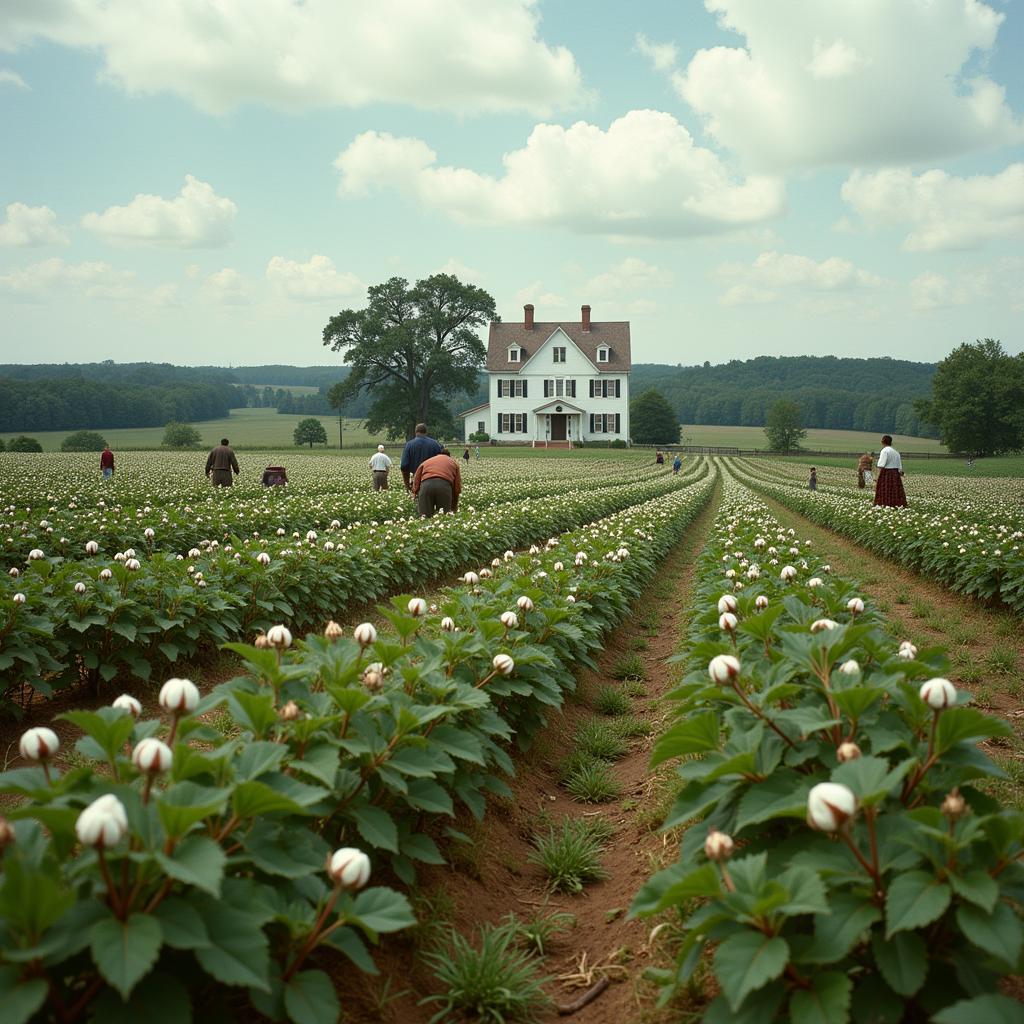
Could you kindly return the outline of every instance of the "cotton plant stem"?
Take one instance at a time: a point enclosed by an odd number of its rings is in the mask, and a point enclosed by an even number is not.
[[[760,709],[753,705],[742,691],[735,680],[732,680],[732,687],[745,705],[754,715],[763,721],[790,747],[795,749],[796,745],[782,730],[778,728],[772,720],[763,713]]]

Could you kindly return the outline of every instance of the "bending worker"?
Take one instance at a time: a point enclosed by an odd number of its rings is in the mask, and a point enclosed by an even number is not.
[[[441,453],[425,460],[416,470],[412,485],[412,492],[417,501],[417,509],[420,516],[432,517],[437,511],[448,512],[456,512],[461,491],[461,472],[458,463],[452,458],[448,449],[444,448]]]

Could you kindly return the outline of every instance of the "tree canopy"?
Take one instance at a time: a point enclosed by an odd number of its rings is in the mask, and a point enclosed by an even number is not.
[[[177,448],[186,448],[198,446],[201,442],[201,436],[198,430],[189,424],[172,421],[166,424],[162,442],[162,446]]]
[[[766,418],[765,433],[771,451],[784,452],[797,450],[801,441],[807,434],[802,425],[802,413],[799,405],[795,402],[785,399],[779,399],[771,407]]]
[[[108,445],[105,439],[98,431],[82,430],[71,434],[64,438],[61,444],[61,452],[100,452]]]
[[[639,444],[665,444],[678,443],[680,424],[673,409],[660,391],[652,388],[634,398],[630,404],[630,430],[633,441]]]
[[[951,451],[993,455],[1018,450],[1024,446],[1024,354],[1010,357],[997,340],[983,339],[971,344],[965,342],[939,363],[933,381],[931,397],[916,402],[920,416],[937,427],[942,441]]]
[[[452,433],[455,425],[446,401],[457,394],[476,389],[478,369],[483,365],[486,352],[476,331],[497,317],[494,299],[480,287],[463,283],[451,274],[435,274],[411,285],[399,276],[369,288],[366,308],[344,310],[331,318],[323,332],[323,343],[335,352],[342,351],[351,371],[336,394],[340,402],[372,389],[373,400],[367,414],[367,428],[371,433],[385,428],[392,439],[411,436],[417,422],[427,422],[436,437]]]
[[[316,443],[327,444],[327,434],[321,421],[313,417],[309,417],[300,421],[295,428],[293,436],[295,445],[299,446],[308,443],[310,448]]]
[[[21,435],[12,439],[7,442],[7,450],[10,452],[35,453],[43,452],[42,446],[36,438]]]

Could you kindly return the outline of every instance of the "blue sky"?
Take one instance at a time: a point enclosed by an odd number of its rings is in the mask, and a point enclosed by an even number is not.
[[[1024,0],[723,0],[594,4],[591,0],[305,0],[0,0],[0,361],[142,359],[192,363],[331,362],[319,334],[333,312],[363,304],[367,284],[447,270],[492,292],[503,320],[521,319],[523,302],[534,302],[538,319],[577,319],[585,301],[596,319],[631,319],[636,361],[715,362],[764,354],[855,354],[938,360],[960,342],[990,335],[1019,352],[1024,306]]]

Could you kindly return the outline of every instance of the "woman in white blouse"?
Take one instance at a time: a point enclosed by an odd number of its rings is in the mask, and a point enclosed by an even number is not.
[[[877,460],[878,479],[876,485],[874,504],[891,507],[907,507],[907,500],[902,480],[903,474],[901,456],[892,446],[893,438],[889,435],[884,435],[881,440],[883,445]]]

